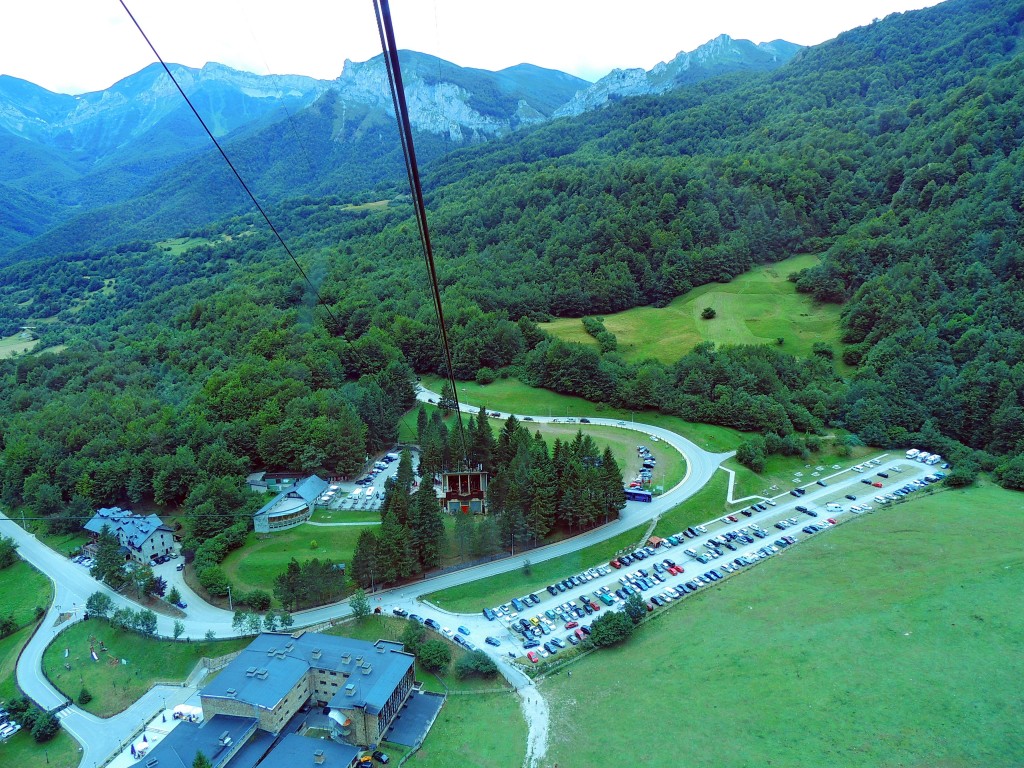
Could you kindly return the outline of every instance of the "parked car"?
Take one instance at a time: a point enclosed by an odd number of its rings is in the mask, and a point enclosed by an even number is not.
[[[497,647],[501,645],[500,639],[490,636],[485,637],[485,643],[489,644],[489,645]]]

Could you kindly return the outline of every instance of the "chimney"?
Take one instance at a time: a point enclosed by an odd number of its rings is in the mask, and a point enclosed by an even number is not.
[[[346,665],[350,664],[351,658],[351,654],[347,652],[342,655],[341,660],[341,664]]]
[[[354,696],[356,691],[356,686],[352,683],[350,683],[345,686],[344,690],[346,696]]]
[[[256,674],[257,670],[255,666],[251,666],[247,668],[246,673],[246,677],[252,677]]]
[[[319,660],[322,654],[320,648],[315,648],[312,650],[311,657],[315,660]]]
[[[232,688],[228,688],[226,692],[226,695],[231,698],[234,698],[236,694],[236,689]]]
[[[356,665],[357,666],[361,666],[363,662],[363,656],[359,655],[361,656],[357,656],[355,661]]]
[[[372,671],[372,666],[368,663],[363,666],[362,671],[364,676],[369,675]]]
[[[318,765],[322,765],[325,761],[325,754],[323,750],[316,750],[314,753],[314,763]]]

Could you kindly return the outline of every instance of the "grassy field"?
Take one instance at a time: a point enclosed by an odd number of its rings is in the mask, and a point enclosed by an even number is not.
[[[547,765],[568,768],[608,764],[608,755],[628,750],[632,763],[643,765],[674,765],[656,731],[623,746],[623,686],[626,681],[642,682],[642,699],[663,712],[689,712],[685,728],[687,766],[842,766],[850,768],[1017,766],[1024,764],[1024,741],[1020,737],[1024,659],[1019,652],[1024,622],[1018,599],[1024,588],[1024,556],[1014,543],[1024,534],[1024,496],[989,486],[963,491],[947,491],[855,519],[706,592],[687,599],[644,626],[623,646],[593,654],[574,665],[572,679],[560,674],[540,684],[554,715]],[[697,708],[671,705],[696,699]]]
[[[27,353],[36,347],[40,343],[38,339],[23,339],[21,332],[6,337],[0,338],[0,359],[4,359]]]
[[[75,768],[79,763],[81,757],[77,742],[66,732],[61,730],[54,739],[44,744],[38,744],[32,738],[30,732],[24,729],[4,743],[0,743],[0,764],[7,766],[38,766],[47,765],[51,768]],[[0,704],[20,694],[15,685],[15,670],[18,654],[30,637],[33,628],[27,627],[18,632],[0,640]]]
[[[478,612],[484,607],[495,606],[528,592],[542,590],[552,582],[607,561],[619,551],[637,545],[647,526],[640,526],[615,537],[562,557],[531,565],[529,575],[519,569],[426,595],[422,598],[445,610],[457,612]],[[529,553],[525,553],[524,559],[529,559]]]
[[[320,527],[303,525],[274,534],[257,534],[250,532],[244,546],[230,553],[224,561],[222,567],[233,585],[240,591],[250,591],[258,588],[273,594],[274,579],[285,570],[290,559],[294,556],[300,563],[313,558],[331,559],[337,562],[350,562],[359,534],[364,528],[359,526]],[[313,542],[317,544],[316,548],[311,547]]]
[[[728,480],[726,473],[719,470],[713,474],[711,480],[696,494],[689,499],[665,513],[660,517],[655,528],[655,536],[668,536],[687,528],[722,516],[726,510],[726,496]]]
[[[381,519],[380,512],[373,510],[361,510],[331,509],[317,508],[309,519],[313,522],[322,523],[379,523]]]
[[[818,264],[818,256],[808,254],[797,256],[775,264],[761,266],[724,284],[717,283],[701,286],[678,298],[664,308],[640,307],[604,317],[605,327],[618,338],[618,351],[631,362],[653,357],[666,363],[673,363],[699,343],[710,341],[719,344],[777,344],[777,338],[784,338],[782,350],[798,356],[810,356],[814,342],[830,344],[836,352],[837,366],[841,353],[839,321],[840,306],[815,303],[809,296],[797,293],[794,285],[786,280],[788,274]],[[544,330],[561,339],[596,346],[597,342],[585,332],[580,318],[565,318],[541,325]],[[716,309],[717,316],[710,320],[702,319],[701,314],[705,307]]]
[[[517,698],[503,678],[460,680],[449,672],[440,676],[445,686],[456,694],[449,696],[422,747],[408,763],[423,768],[440,768],[457,764],[482,768],[517,768],[523,764],[527,731]],[[379,639],[399,640],[406,625],[405,620],[382,616],[373,616],[332,628],[328,633],[372,641]],[[416,676],[427,690],[441,692],[445,689],[434,675],[417,668]],[[453,664],[466,651],[452,644]],[[494,689],[505,689],[505,693],[494,693]],[[428,628],[428,637],[436,637]]]
[[[66,695],[76,700],[84,684],[94,698],[83,708],[101,717],[108,717],[123,710],[144,694],[154,682],[175,682],[184,680],[202,656],[214,657],[230,653],[250,643],[249,637],[221,641],[184,643],[163,641],[116,629],[104,620],[90,620],[72,625],[58,636],[44,652],[43,666],[50,680]],[[93,648],[100,659],[94,661],[89,654]],[[128,664],[117,663],[117,659],[126,659]]]
[[[53,740],[41,745],[36,743],[28,731],[22,730],[6,742],[0,744],[0,764],[7,766],[34,766],[47,765],[53,768],[75,768],[81,759],[77,742],[62,729]],[[17,590],[8,589],[0,590],[0,611],[5,615],[13,611],[19,617],[16,604],[49,606],[53,594],[49,580],[26,564],[21,563],[1,572],[4,583],[20,585]],[[0,704],[20,695],[15,683],[15,670],[19,653],[30,638],[33,630],[34,623],[0,640]]]
[[[0,581],[10,585],[18,585],[16,589],[0,589],[0,616],[12,615],[19,626],[25,626],[34,621],[36,607],[48,608],[53,598],[52,584],[49,579],[26,562],[20,560],[0,573]]]

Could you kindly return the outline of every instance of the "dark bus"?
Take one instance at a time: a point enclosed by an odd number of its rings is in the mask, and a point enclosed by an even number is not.
[[[651,502],[653,498],[652,492],[645,490],[628,488],[624,490],[626,499],[629,500],[645,502]]]

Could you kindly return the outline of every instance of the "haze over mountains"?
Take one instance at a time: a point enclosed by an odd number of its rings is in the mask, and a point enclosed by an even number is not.
[[[161,66],[154,64],[100,92],[73,96],[53,93],[15,77],[0,76],[0,191],[10,203],[0,218],[0,260],[114,242],[102,233],[116,230],[122,237],[167,235],[211,221],[246,204],[222,169],[192,164],[188,158],[211,153],[208,139]],[[305,193],[351,195],[400,176],[402,165],[396,161],[393,113],[382,58],[360,63],[346,61],[342,75],[332,82],[299,76],[259,76],[211,63],[200,69],[171,65],[172,71],[214,134],[225,141],[259,194],[273,200]],[[421,161],[561,116],[577,115],[619,98],[658,93],[733,71],[757,72],[782,66],[801,49],[784,41],[758,45],[721,36],[650,71],[618,69],[593,85],[571,75],[524,64],[496,72],[460,67],[432,56],[402,51],[403,70],[414,128],[427,135],[418,147]],[[165,217],[167,199],[174,200],[174,215]],[[11,253],[43,237],[18,255]]]

